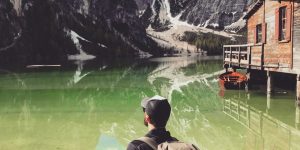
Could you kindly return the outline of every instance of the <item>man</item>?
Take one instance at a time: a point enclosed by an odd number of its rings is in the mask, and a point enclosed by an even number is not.
[[[157,145],[167,141],[172,141],[176,140],[175,138],[171,137],[170,132],[168,132],[165,128],[170,115],[171,109],[170,105],[167,99],[157,95],[156,96],[142,100],[141,105],[143,109],[144,113],[144,124],[148,127],[149,133],[144,137],[153,139]],[[128,144],[127,150],[151,150],[155,149],[151,147],[151,144],[146,144],[148,143],[144,142],[145,140],[138,139],[133,141]]]

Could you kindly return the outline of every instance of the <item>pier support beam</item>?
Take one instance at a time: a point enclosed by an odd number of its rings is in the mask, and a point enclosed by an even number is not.
[[[266,108],[267,115],[268,113],[271,108],[271,94],[273,91],[273,85],[274,87],[273,82],[273,77],[270,71],[267,71],[267,110]]]
[[[267,93],[269,97],[270,95],[268,94],[271,94],[273,90],[273,79],[272,75],[270,71],[267,71]]]
[[[224,64],[223,67],[223,69],[224,67],[227,74],[229,66],[228,64]]]
[[[295,125],[296,129],[299,129],[300,127],[300,74],[298,74],[296,78],[296,101],[297,107],[296,105],[296,109],[295,113],[296,111],[295,118]]]
[[[300,105],[300,74],[298,74],[296,80],[297,84],[296,85],[296,101],[298,105],[299,107]]]
[[[245,89],[248,93],[249,87],[250,89],[251,79],[251,73],[250,69],[247,69],[246,78],[247,76],[247,83]]]
[[[232,67],[234,73],[235,71],[236,73],[237,68],[236,70],[236,67]]]

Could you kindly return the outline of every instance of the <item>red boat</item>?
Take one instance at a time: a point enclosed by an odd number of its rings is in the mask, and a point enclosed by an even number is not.
[[[246,84],[247,84],[248,80],[246,75],[238,72],[229,71],[229,72],[224,73],[219,76],[219,84],[222,90],[223,89],[240,89],[245,88]]]

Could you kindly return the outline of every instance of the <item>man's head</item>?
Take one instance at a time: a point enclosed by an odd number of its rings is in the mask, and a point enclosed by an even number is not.
[[[143,99],[141,103],[141,105],[145,114],[144,122],[146,126],[150,123],[151,124],[155,127],[158,128],[164,128],[166,125],[170,115],[171,109],[170,105],[167,99],[163,97],[156,95],[156,96],[149,98]]]

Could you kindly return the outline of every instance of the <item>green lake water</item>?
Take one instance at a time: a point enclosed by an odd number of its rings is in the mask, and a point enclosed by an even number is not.
[[[220,91],[217,78],[218,74],[222,73],[222,60],[218,57],[179,57],[175,58],[157,58],[145,61],[129,61],[118,63],[99,63],[91,61],[84,62],[80,61],[74,63],[71,67],[22,69],[22,71],[0,70],[0,150],[123,150],[131,140],[143,136],[148,130],[143,124],[143,115],[140,105],[140,100],[145,97],[149,97],[158,94],[168,98],[172,107],[172,113],[167,128],[171,131],[172,135],[183,141],[194,143],[203,150],[215,150],[219,149],[232,150],[238,150],[242,149],[249,150],[263,149],[278,150],[299,149],[300,133],[298,129],[300,121],[300,111],[295,105],[295,95],[294,91],[278,92],[268,97],[264,90],[242,91]]]

